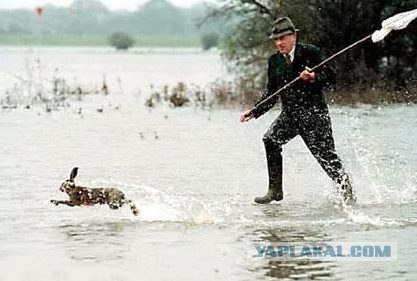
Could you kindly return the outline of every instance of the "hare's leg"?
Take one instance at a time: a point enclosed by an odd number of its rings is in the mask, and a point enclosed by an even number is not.
[[[65,200],[51,200],[50,202],[56,205],[57,207],[60,203],[61,204],[67,205],[72,207],[76,205],[73,202]]]
[[[129,204],[128,205],[130,208],[132,212],[135,216],[138,216],[139,215],[139,211],[136,207],[134,203],[129,199],[125,199],[124,197],[124,199],[120,201],[120,207],[124,206],[125,204]]]
[[[135,216],[138,216],[139,215],[139,211],[136,206],[131,200],[127,200],[126,203],[128,203],[132,212]]]
[[[113,203],[114,202],[110,202],[109,204],[108,202],[108,206],[112,209],[114,209],[114,210],[119,208],[119,206],[118,205]]]

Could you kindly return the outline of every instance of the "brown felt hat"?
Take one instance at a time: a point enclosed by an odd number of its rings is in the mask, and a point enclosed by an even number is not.
[[[269,39],[276,39],[282,37],[286,35],[292,34],[299,31],[300,30],[296,29],[293,23],[289,17],[283,17],[276,20],[275,19],[272,29]]]

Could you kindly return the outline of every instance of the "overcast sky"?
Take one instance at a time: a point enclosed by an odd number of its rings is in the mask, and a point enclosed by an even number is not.
[[[32,8],[44,5],[48,3],[58,6],[67,6],[73,2],[73,0],[0,0],[0,9],[28,8]],[[100,1],[108,7],[108,8],[113,10],[118,9],[136,10],[138,6],[148,1],[149,0],[102,0]],[[205,1],[199,0],[167,0],[175,5],[183,7],[188,7],[194,4]]]

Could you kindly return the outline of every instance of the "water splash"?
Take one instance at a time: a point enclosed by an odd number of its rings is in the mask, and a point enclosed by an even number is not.
[[[193,196],[187,195],[176,195],[161,191],[153,187],[145,185],[128,184],[117,182],[110,183],[117,186],[126,187],[131,190],[135,190],[131,197],[137,204],[140,214],[138,220],[145,222],[177,222],[201,224],[213,224],[222,220],[214,214],[214,210]]]

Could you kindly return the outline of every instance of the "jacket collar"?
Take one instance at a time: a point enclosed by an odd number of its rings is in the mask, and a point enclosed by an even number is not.
[[[302,47],[300,43],[297,42],[295,48],[294,58],[292,64],[296,63],[300,60],[301,56],[301,51]]]

